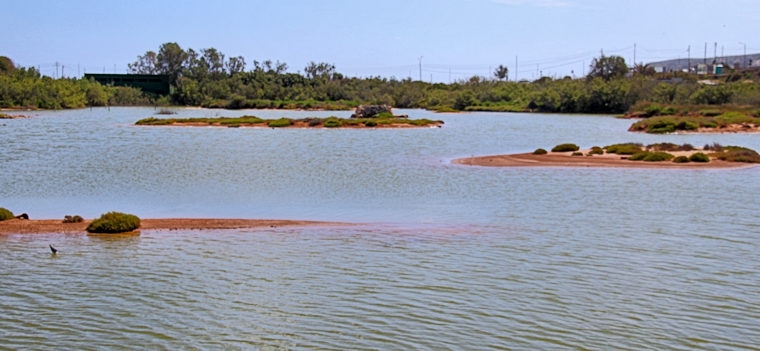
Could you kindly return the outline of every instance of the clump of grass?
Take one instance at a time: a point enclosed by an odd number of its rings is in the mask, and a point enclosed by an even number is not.
[[[646,146],[646,150],[657,151],[664,151],[668,152],[683,151],[690,151],[694,150],[694,146],[690,144],[685,144],[679,145],[672,143],[658,143],[656,144],[651,144]]]
[[[582,152],[578,151],[574,152],[570,155],[573,156],[583,156],[584,154]]]
[[[604,149],[598,146],[593,146],[588,153],[589,156],[596,155],[603,155],[604,153]]]
[[[734,146],[725,146],[717,153],[716,157],[720,160],[731,162],[758,163],[760,163],[760,155],[754,150],[742,147]]]
[[[0,208],[0,221],[2,221],[15,218],[15,217],[11,211],[5,208],[1,207]]]
[[[548,153],[547,150],[546,150],[542,148],[538,148],[532,153],[535,155],[544,155]]]
[[[369,127],[373,127],[377,126],[377,122],[370,120],[365,122],[364,121],[364,126]]]
[[[342,123],[340,119],[333,117],[331,117],[324,120],[323,124],[325,128],[334,128],[341,127]]]
[[[672,160],[675,156],[669,153],[659,151],[653,152],[644,151],[631,155],[628,160],[636,161],[655,162],[659,162]]]
[[[63,220],[62,223],[79,223],[83,221],[83,219],[81,216],[77,215],[72,216],[70,215],[66,215]]]
[[[675,157],[672,162],[677,163],[689,163],[690,161],[689,157],[685,156],[677,156],[679,157]]]
[[[689,161],[693,162],[697,162],[706,163],[710,161],[710,157],[705,154],[701,152],[697,152],[689,156]]]
[[[716,109],[703,109],[705,110],[700,110],[699,113],[700,115],[708,117],[713,117],[721,115],[722,113],[720,110]]]
[[[579,150],[579,146],[575,144],[570,143],[566,143],[564,144],[560,144],[551,149],[552,152],[574,152]]]
[[[614,144],[606,146],[603,149],[608,153],[623,155],[632,155],[643,151],[642,144],[636,143],[624,143],[620,144]]]
[[[288,127],[292,125],[292,121],[290,119],[286,118],[279,118],[281,119],[271,120],[267,122],[267,126],[271,127],[272,128],[277,128]]]
[[[134,215],[117,212],[109,212],[101,215],[99,218],[92,221],[86,229],[87,232],[92,233],[121,233],[133,231],[139,228],[140,224],[140,219]]]

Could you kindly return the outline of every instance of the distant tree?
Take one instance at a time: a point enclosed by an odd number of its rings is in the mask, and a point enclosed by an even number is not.
[[[162,44],[157,55],[157,61],[158,73],[168,75],[172,84],[176,84],[177,80],[181,75],[183,69],[188,55],[177,43],[170,42]]]
[[[228,73],[231,75],[235,75],[235,74],[244,72],[246,64],[245,60],[241,55],[236,57],[230,57],[228,60],[226,65]]]
[[[628,72],[628,67],[625,62],[625,59],[619,56],[605,56],[603,53],[599,58],[595,58],[592,62],[590,68],[590,72],[587,78],[591,79],[599,77],[606,81],[615,78],[624,77]]]
[[[148,51],[143,55],[138,57],[137,61],[128,64],[128,67],[131,73],[140,74],[158,74],[158,61],[156,53],[153,51]]]
[[[15,68],[14,64],[11,59],[5,56],[0,56],[0,74],[9,74],[14,72]]]
[[[335,66],[324,62],[316,63],[312,61],[303,69],[309,79],[315,79],[319,77],[324,78],[330,78],[335,71]]]
[[[647,64],[639,63],[641,64],[634,64],[633,69],[633,73],[635,74],[647,76],[651,76],[655,74],[655,69]]]
[[[500,65],[499,65],[494,72],[494,76],[500,80],[503,80],[508,77],[508,69],[506,66]]]
[[[208,72],[214,79],[218,79],[225,71],[224,62],[224,54],[220,52],[214,48],[210,48],[206,49],[202,49],[201,52],[202,55],[201,60],[204,66]]]

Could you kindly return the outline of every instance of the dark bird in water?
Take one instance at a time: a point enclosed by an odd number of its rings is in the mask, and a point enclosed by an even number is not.
[[[52,244],[49,244],[50,249],[52,253],[52,254],[56,254],[58,251],[57,249],[52,246]]]

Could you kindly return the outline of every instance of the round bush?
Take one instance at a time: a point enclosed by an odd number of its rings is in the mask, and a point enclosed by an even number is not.
[[[595,146],[591,148],[591,149],[588,153],[589,156],[594,155],[602,155],[604,154],[604,150],[601,147]]]
[[[12,212],[8,210],[5,208],[0,207],[0,221],[11,219],[15,218],[15,217]]]
[[[133,231],[139,228],[140,224],[140,219],[134,215],[117,212],[109,212],[104,214],[99,218],[91,222],[86,229],[88,233],[121,233]]]
[[[584,154],[582,152],[578,151],[577,152],[573,152],[572,155],[573,156],[583,156]]]
[[[710,161],[709,156],[701,152],[698,152],[693,154],[689,157],[689,161],[694,162],[700,162],[705,163]]]
[[[541,148],[537,148],[533,153],[535,155],[543,155],[548,153],[545,149]]]
[[[284,118],[280,118],[280,119],[269,121],[267,124],[268,126],[273,128],[286,127],[291,126],[292,123],[290,119]]]
[[[342,123],[339,119],[335,118],[328,118],[328,119],[324,121],[323,125],[327,128],[335,128],[343,126],[342,125]]]
[[[560,144],[554,147],[551,151],[554,152],[574,152],[580,150],[579,146],[569,143],[565,143],[567,144]]]
[[[370,121],[365,121],[364,124],[366,127],[373,127],[377,126],[377,122],[369,120]]]
[[[617,144],[609,145],[604,147],[608,153],[623,155],[632,155],[641,152],[642,148],[640,144],[628,143],[624,144]]]
[[[679,156],[673,159],[674,164],[675,163],[688,163],[690,162],[689,157],[685,156]]]
[[[634,154],[630,159],[634,159],[634,156],[641,155],[643,154],[643,157],[639,159],[648,162],[655,162],[668,161],[673,159],[674,155],[664,152],[643,152],[638,154]]]

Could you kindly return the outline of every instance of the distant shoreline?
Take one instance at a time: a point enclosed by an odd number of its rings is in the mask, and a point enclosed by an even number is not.
[[[185,218],[166,218],[164,219],[141,219],[139,230],[212,230],[293,227],[342,226],[353,224],[341,222],[330,222],[299,220],[246,219]],[[86,227],[91,221],[87,220],[77,223],[64,223],[60,220],[52,219],[32,219],[28,220],[16,219],[0,221],[0,235],[27,234],[86,234]]]

